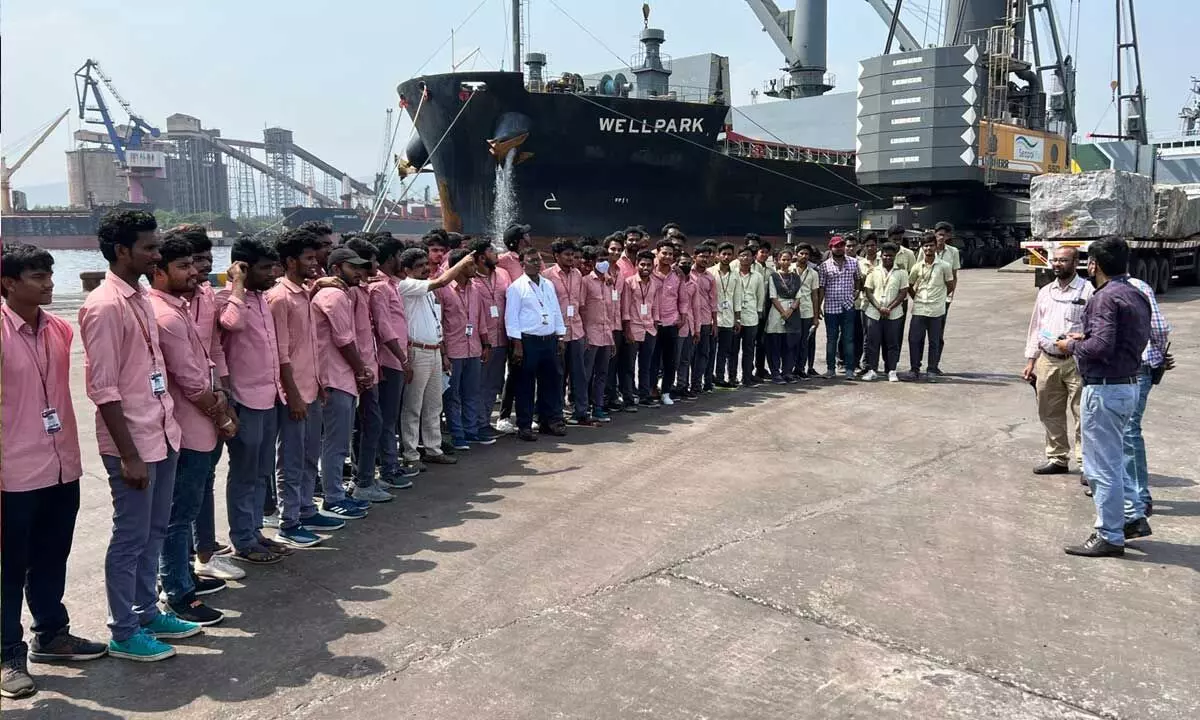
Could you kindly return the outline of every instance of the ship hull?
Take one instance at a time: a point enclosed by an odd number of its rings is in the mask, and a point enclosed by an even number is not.
[[[783,233],[783,209],[790,204],[801,210],[859,203],[872,196],[856,185],[852,166],[733,156],[719,150],[728,110],[724,105],[525,91],[520,73],[465,73],[429,76],[408,81],[399,88],[435,172],[447,228],[476,235],[495,231],[496,174],[499,160],[487,141],[501,141],[497,146],[515,153],[512,180],[516,198],[516,220],[532,225],[534,234],[543,237],[589,235],[597,238],[633,223],[653,229],[675,221],[692,235],[706,237],[739,236],[751,231],[770,236]]]

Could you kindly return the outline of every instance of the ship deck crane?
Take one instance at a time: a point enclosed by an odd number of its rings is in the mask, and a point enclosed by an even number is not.
[[[128,151],[140,148],[146,135],[158,138],[161,132],[133,110],[129,102],[124,99],[97,61],[89,59],[75,72],[78,113],[79,118],[85,123],[103,125],[116,156],[118,165],[129,179],[130,202],[145,202],[145,196],[142,190],[139,174],[131,165]],[[115,124],[101,88],[102,85],[128,115],[128,123],[122,128]],[[98,117],[89,115],[89,113],[98,113]]]
[[[7,214],[13,212],[11,193],[11,177],[43,143],[69,113],[69,109],[63,111],[33,142],[17,160],[12,166],[8,166],[4,157],[0,155],[0,212]]]

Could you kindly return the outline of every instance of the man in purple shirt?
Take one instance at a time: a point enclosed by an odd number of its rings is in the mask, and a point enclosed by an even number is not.
[[[1138,376],[1142,362],[1141,357],[1150,335],[1151,314],[1149,302],[1129,281],[1127,273],[1129,246],[1120,238],[1106,238],[1092,243],[1088,249],[1088,272],[1094,278],[1097,289],[1085,308],[1082,333],[1069,333],[1056,341],[1057,350],[1075,357],[1083,380],[1082,411],[1082,432],[1084,448],[1084,474],[1092,484],[1097,511],[1096,530],[1083,544],[1065,548],[1066,554],[1090,557],[1122,556],[1126,540],[1151,535],[1151,530],[1142,512],[1127,520],[1124,509],[1126,499],[1137,499],[1136,482],[1124,472],[1123,432],[1135,411],[1138,400]]]

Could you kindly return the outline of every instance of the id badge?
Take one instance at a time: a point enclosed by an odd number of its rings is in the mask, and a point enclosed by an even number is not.
[[[645,303],[640,303],[640,315],[645,316],[649,315],[649,306]]]
[[[619,291],[620,290],[614,289],[611,292],[611,298],[613,302],[619,301],[620,298]]]
[[[466,337],[472,337],[474,332],[474,326],[471,324],[467,324],[465,327],[465,333]]]
[[[719,310],[728,310],[732,309],[732,303],[729,299],[724,299],[719,301]]]
[[[149,378],[150,388],[154,396],[158,397],[166,393],[166,384],[164,375],[161,371],[155,370],[150,374]]]
[[[566,310],[566,317],[571,318],[575,316],[575,305],[567,305]]]
[[[47,434],[51,435],[61,431],[62,425],[55,408],[47,408],[42,411],[42,416],[44,429]]]
[[[499,310],[497,305],[491,305],[489,309],[490,317],[493,318],[499,318]]]
[[[547,313],[542,313],[541,315],[542,321],[542,325],[548,325],[549,323],[549,317]]]

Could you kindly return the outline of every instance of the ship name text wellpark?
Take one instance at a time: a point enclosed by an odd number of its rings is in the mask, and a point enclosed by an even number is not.
[[[635,119],[607,117],[599,117],[599,127],[602,132],[641,134],[685,132],[703,133],[703,118],[657,119],[652,121]]]

